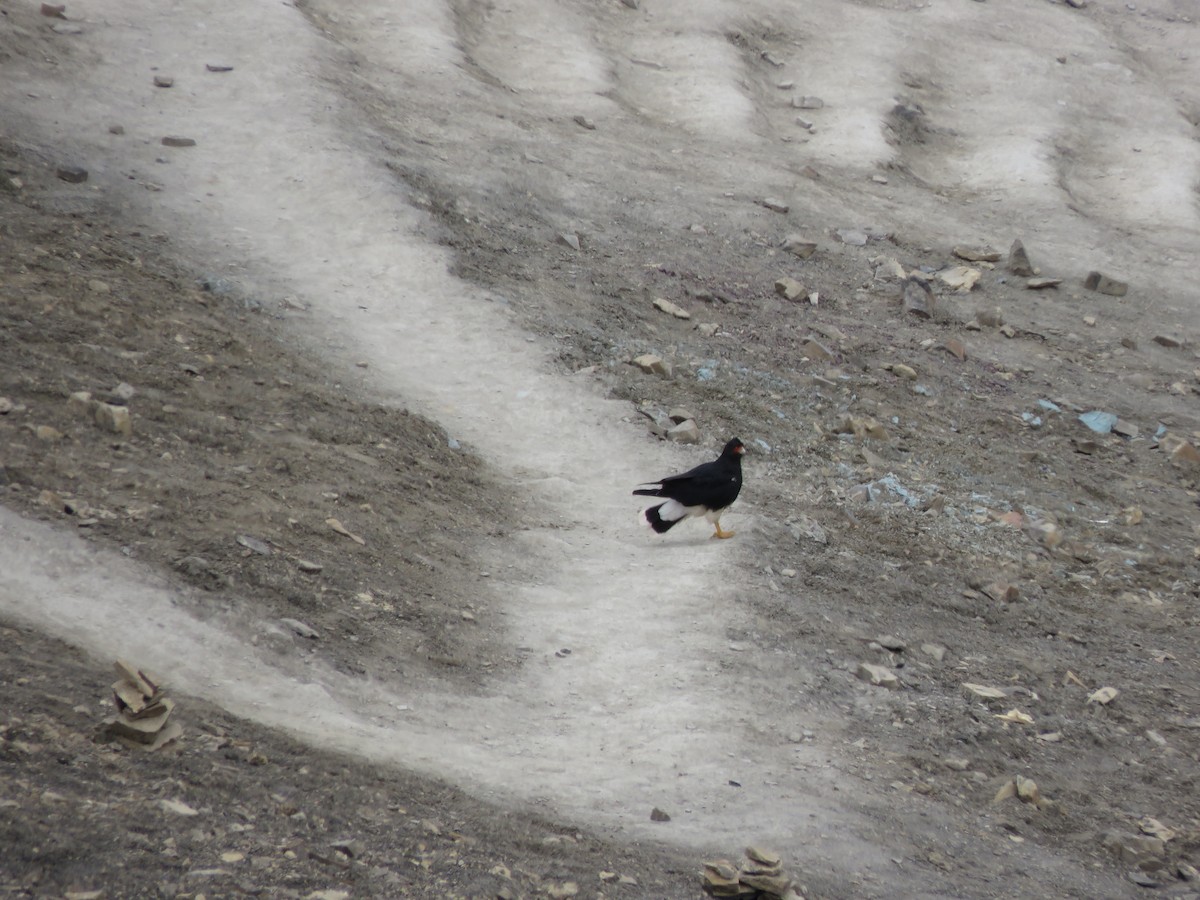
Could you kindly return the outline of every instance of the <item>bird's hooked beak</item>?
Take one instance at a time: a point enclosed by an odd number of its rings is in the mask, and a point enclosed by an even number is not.
[[[738,445],[734,450],[735,455],[744,455],[746,451],[745,445]]]

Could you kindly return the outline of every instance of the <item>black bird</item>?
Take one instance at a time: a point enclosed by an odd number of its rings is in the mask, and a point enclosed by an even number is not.
[[[746,448],[736,436],[728,442],[717,460],[700,465],[684,473],[667,477],[638,487],[632,494],[667,498],[667,502],[647,508],[642,515],[656,533],[664,533],[685,518],[704,515],[715,528],[715,538],[731,538],[734,531],[724,531],[719,524],[721,513],[733,503],[738,496],[742,485],[741,458]]]

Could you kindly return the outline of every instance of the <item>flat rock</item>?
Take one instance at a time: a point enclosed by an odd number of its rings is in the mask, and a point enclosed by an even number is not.
[[[657,355],[651,354],[644,354],[633,359],[632,364],[648,374],[655,374],[664,377],[671,377],[672,371],[670,365]]]
[[[1153,342],[1170,349],[1177,349],[1183,346],[1183,341],[1174,336],[1163,334],[1159,334],[1152,337]]]
[[[1029,259],[1027,252],[1021,240],[1016,238],[1010,248],[1007,266],[1010,272],[1021,277],[1032,277],[1037,274]]]
[[[868,663],[859,663],[855,673],[858,678],[872,685],[893,689],[900,688],[899,680],[892,670],[885,666]]]
[[[975,287],[982,275],[982,271],[966,266],[957,266],[937,273],[936,277],[945,284],[960,293],[968,293]]]
[[[809,259],[816,251],[818,246],[816,242],[807,239],[800,235],[790,235],[784,239],[781,245],[782,249],[802,259]]]
[[[787,277],[781,277],[774,282],[774,287],[777,294],[792,302],[807,295],[807,289],[803,284],[793,278]]]
[[[89,174],[87,169],[82,167],[81,166],[61,166],[56,169],[56,176],[61,180],[68,183],[82,183],[87,181]]]
[[[998,262],[1001,258],[1001,253],[989,247],[973,247],[960,245],[953,248],[953,254],[958,258],[970,262]]]
[[[695,327],[698,332],[704,337],[712,337],[718,332],[720,327],[718,323],[697,323]]]
[[[1084,284],[1085,288],[1113,296],[1125,296],[1128,290],[1128,284],[1112,278],[1097,271],[1091,271],[1085,279]]]
[[[793,99],[792,104],[793,108],[809,110],[823,109],[825,105],[821,98],[814,96],[800,96]]]
[[[674,303],[664,298],[655,298],[653,304],[655,308],[676,318],[686,320],[691,318],[691,313]]]
[[[839,229],[835,232],[840,241],[848,245],[855,246],[865,246],[869,240],[869,236],[866,232],[856,229]]]
[[[174,81],[173,77],[162,75],[155,75],[153,78],[153,85],[160,88],[169,88],[174,85]]]
[[[301,637],[314,640],[319,639],[319,633],[309,625],[299,620],[292,618],[281,618],[280,622]]]
[[[596,126],[595,122],[585,115],[575,115],[572,120],[578,125],[586,130],[595,130]]]
[[[789,205],[781,201],[774,198],[765,198],[759,201],[759,205],[763,206],[769,210],[782,214],[787,214],[790,209]]]
[[[160,140],[163,146],[179,148],[190,147],[196,146],[196,140],[185,136],[169,135],[164,137]]]
[[[968,355],[968,350],[965,344],[960,340],[956,338],[950,338],[941,344],[941,348],[955,356],[960,362],[966,360]]]
[[[578,252],[581,248],[580,240],[576,234],[569,232],[564,232],[556,235],[556,241]]]
[[[1025,287],[1030,290],[1039,290],[1051,288],[1056,288],[1062,283],[1062,279],[1054,278],[1034,278],[1027,281]]]

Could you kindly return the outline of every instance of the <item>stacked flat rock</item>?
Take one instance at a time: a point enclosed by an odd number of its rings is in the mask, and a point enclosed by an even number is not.
[[[801,895],[792,888],[792,877],[783,870],[782,859],[776,852],[753,846],[745,848],[745,858],[738,866],[727,860],[706,861],[702,875],[704,891],[714,897],[740,898],[740,900],[802,900]]]
[[[105,735],[151,750],[155,750],[178,737],[182,730],[178,724],[169,721],[175,705],[173,701],[166,697],[157,679],[123,660],[119,660],[113,665],[119,678],[112,686],[117,715],[104,722]]]

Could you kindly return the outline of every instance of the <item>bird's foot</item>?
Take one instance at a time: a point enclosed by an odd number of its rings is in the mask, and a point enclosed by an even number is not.
[[[735,531],[731,530],[727,531],[721,529],[719,525],[717,525],[713,537],[720,539],[726,539],[731,538],[735,535]]]

